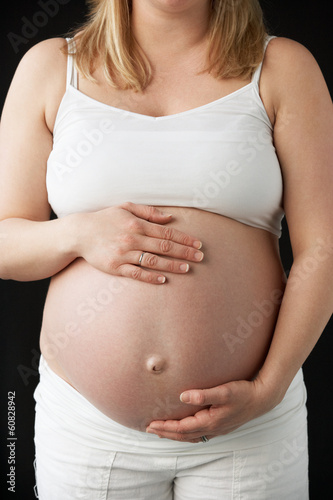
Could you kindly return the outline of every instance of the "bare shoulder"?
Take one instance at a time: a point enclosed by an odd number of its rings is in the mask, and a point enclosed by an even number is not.
[[[23,57],[20,62],[17,69],[16,74],[37,80],[41,78],[45,83],[45,80],[50,79],[63,67],[66,57],[62,50],[67,42],[61,38],[53,38],[41,42],[32,47]]]
[[[52,131],[47,120],[51,108],[56,115],[57,104],[66,86],[66,56],[61,50],[65,43],[64,39],[52,39],[38,44],[28,51],[22,59],[13,78],[6,100],[1,119],[0,136],[0,184],[7,187],[2,192],[0,199],[0,218],[17,217],[24,217],[33,220],[48,220],[50,212],[45,182],[47,160],[52,148]]]
[[[293,40],[281,37],[277,37],[272,39],[268,45],[264,59],[263,70],[263,76],[267,87],[275,104],[275,108],[286,99],[301,99],[320,92],[324,92],[327,99],[329,95],[325,81],[319,66],[316,60],[310,51],[303,45]]]
[[[67,41],[62,38],[54,38],[43,41],[37,44],[26,53],[21,60],[17,68],[8,93],[4,109],[5,114],[8,107],[12,113],[15,108],[21,107],[27,112],[38,110],[39,114],[45,118],[49,117],[46,121],[50,123],[51,130],[54,112],[59,105],[66,88],[66,55],[63,50]]]
[[[275,59],[278,64],[289,64],[291,65],[301,58],[300,63],[302,60],[307,62],[311,61],[315,62],[315,60],[311,53],[305,46],[294,40],[288,38],[280,37],[276,37],[271,39],[267,47],[266,54],[266,59],[273,65]]]

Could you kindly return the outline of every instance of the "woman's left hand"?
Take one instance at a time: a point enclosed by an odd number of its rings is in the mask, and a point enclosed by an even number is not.
[[[160,437],[179,441],[196,443],[201,441],[201,436],[205,436],[209,439],[229,433],[251,420],[262,415],[276,406],[279,402],[276,397],[269,393],[261,380],[257,378],[252,381],[234,381],[209,389],[184,391],[181,396],[181,400],[187,404],[197,405],[206,407],[193,415],[180,420],[152,421],[145,431],[156,434]]]

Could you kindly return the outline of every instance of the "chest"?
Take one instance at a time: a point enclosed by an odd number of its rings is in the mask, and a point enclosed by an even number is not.
[[[243,221],[249,217],[253,224],[266,226],[268,221],[259,224],[258,220],[275,215],[281,201],[282,187],[281,174],[273,143],[270,123],[255,86],[251,83],[231,94],[201,106],[170,115],[155,117],[99,102],[70,86],[60,107],[55,129],[53,149],[48,162],[47,185],[50,205],[58,216],[84,211],[94,211],[128,201],[155,205],[193,207],[213,212]]]
[[[83,78],[79,79],[79,90],[83,93],[98,101],[117,108],[152,117],[166,116],[181,113],[207,104],[229,95],[247,85],[251,82],[237,79],[218,80],[209,74],[203,74],[173,71],[160,73],[154,77],[150,85],[142,92],[136,92],[131,89],[124,90],[113,88],[106,84],[101,75],[97,74],[98,85]]]

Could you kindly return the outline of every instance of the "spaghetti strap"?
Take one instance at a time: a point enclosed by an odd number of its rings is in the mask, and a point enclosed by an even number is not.
[[[266,39],[264,47],[264,53],[262,62],[260,64],[255,71],[253,75],[252,80],[254,82],[259,86],[259,82],[262,68],[263,62],[265,55],[267,47],[270,41],[274,38],[277,38],[274,36],[268,36]]]
[[[78,79],[77,74],[77,70],[74,63],[74,59],[73,55],[75,52],[75,42],[73,38],[66,38],[68,45],[68,50],[69,52],[67,60],[67,73],[66,90],[69,86],[73,86],[76,90],[77,88]]]

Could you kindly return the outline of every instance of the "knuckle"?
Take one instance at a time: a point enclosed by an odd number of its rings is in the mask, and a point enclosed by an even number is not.
[[[147,272],[144,276],[144,281],[147,283],[155,283],[155,278],[154,274]]]
[[[125,202],[118,206],[121,208],[128,211],[132,211],[131,210],[133,207],[133,203],[129,202]]]
[[[206,399],[205,396],[204,392],[198,392],[196,395],[195,399],[196,399],[197,404],[201,405],[205,404]]]
[[[176,270],[176,268],[175,261],[171,260],[172,261],[168,261],[166,265],[167,271],[171,272],[175,272]]]
[[[128,229],[134,232],[138,232],[141,231],[142,227],[142,222],[137,218],[133,218],[128,221]]]
[[[179,438],[183,436],[184,436],[183,430],[182,427],[180,423],[178,423],[176,427],[175,432],[178,436]]]
[[[134,234],[128,233],[124,233],[120,238],[121,246],[132,247],[134,247],[136,243],[136,238]]]
[[[191,260],[193,254],[193,250],[189,247],[185,247],[187,248],[184,248],[183,252],[183,256],[185,260]]]
[[[148,221],[152,219],[156,216],[157,212],[157,210],[154,206],[148,205],[146,207],[147,215],[147,219]]]
[[[120,258],[124,255],[127,250],[124,244],[123,245],[121,240],[120,243],[120,244],[112,246],[109,251],[109,259],[113,261]]]
[[[117,270],[118,265],[117,267],[116,260],[112,257],[108,257],[110,258],[106,258],[104,264],[105,269],[106,269],[109,273],[114,274]]]
[[[174,239],[175,233],[173,229],[169,227],[165,227],[163,231],[163,238],[166,240],[172,240]]]
[[[231,400],[232,396],[232,391],[229,387],[225,386],[222,386],[221,389],[220,393],[221,397],[225,401],[227,402]]]
[[[170,241],[166,240],[162,240],[160,243],[160,248],[163,253],[169,253],[171,251],[172,247],[172,243]]]
[[[158,257],[156,255],[152,254],[146,254],[145,257],[146,265],[149,267],[156,267],[158,262]]]
[[[186,435],[182,434],[178,434],[177,436],[177,440],[182,441],[180,442],[184,442],[188,440],[187,439]]]
[[[180,240],[181,244],[185,245],[186,246],[190,246],[191,244],[191,238],[188,236],[184,234],[183,234],[180,236]]]
[[[131,270],[131,275],[132,279],[137,280],[139,280],[141,278],[142,274],[142,272],[140,268],[136,267],[133,267],[135,268]]]

